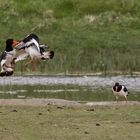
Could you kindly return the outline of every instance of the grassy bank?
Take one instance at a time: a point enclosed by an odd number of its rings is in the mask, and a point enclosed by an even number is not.
[[[140,31],[139,27],[140,21],[140,1],[138,0],[78,0],[35,0],[37,1],[29,0],[6,0],[4,1],[0,0],[0,19],[1,21],[0,26],[0,30],[1,42],[0,40],[1,50],[2,50],[4,46],[6,39],[10,37],[21,39],[26,35],[32,32],[38,34],[40,38],[40,42],[46,43],[55,51],[55,55],[54,59],[49,62],[42,62],[38,68],[39,72],[44,73],[77,73],[86,72],[91,73],[98,72],[102,72],[105,74],[112,72],[119,72],[132,74],[134,72],[140,70],[140,46]],[[20,71],[21,63],[17,65],[16,71]]]
[[[139,134],[140,124],[139,126],[140,121],[139,116],[140,115],[139,106],[131,106],[128,108],[121,107],[118,111],[110,107],[97,107],[93,109],[95,110],[90,112],[91,108],[72,108],[52,106],[40,107],[31,107],[9,106],[11,107],[5,106],[0,106],[0,139],[3,140],[35,140],[33,139],[40,140],[47,140],[45,139],[54,140],[82,140],[80,139],[87,140],[95,139],[98,140],[107,140],[111,139],[116,140],[125,140],[123,139],[132,140],[139,140],[140,135]]]

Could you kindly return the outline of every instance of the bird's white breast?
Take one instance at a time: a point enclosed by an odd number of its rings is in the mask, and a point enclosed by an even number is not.
[[[127,91],[125,92],[124,90],[125,86],[122,86],[122,89],[118,92],[117,92],[112,89],[115,96],[125,96],[129,93]]]
[[[41,58],[41,54],[40,53],[36,47],[37,46],[31,46],[27,48],[25,48],[25,50],[30,56],[32,59],[34,57]]]

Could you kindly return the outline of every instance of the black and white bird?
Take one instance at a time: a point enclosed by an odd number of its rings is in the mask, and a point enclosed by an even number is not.
[[[44,50],[47,49],[48,47],[49,46],[42,44],[44,45],[40,45],[39,42],[39,37],[35,34],[31,33],[33,34],[30,34],[23,39],[20,43],[15,46],[15,47],[17,50],[21,50],[24,49],[27,54],[32,58],[30,59],[49,59],[53,58],[54,54],[54,52],[52,51],[48,51]]]
[[[20,42],[19,41],[12,39],[7,39],[6,41],[6,45],[5,49],[1,54],[0,59],[0,63],[1,69],[0,76],[8,76],[12,75],[14,70],[13,67],[14,67],[13,64],[14,64],[13,61],[16,56],[16,50],[14,49],[15,45],[16,45]]]
[[[12,39],[7,39],[6,41],[6,45],[5,49],[2,53],[0,58],[0,62],[1,68],[0,76],[9,76],[13,74],[14,70],[15,63],[17,63],[19,61],[27,59],[29,56],[30,60],[26,65],[33,64],[35,65],[36,63],[34,62],[41,60],[45,60],[52,59],[54,55],[54,51],[50,50],[49,50],[47,45],[41,45],[39,44],[39,40],[38,36],[34,34],[30,34],[21,41],[19,41]],[[34,66],[32,65],[32,67],[36,67]]]
[[[117,82],[116,82],[114,86],[113,85],[112,90],[116,98],[117,103],[117,107],[118,107],[119,99],[119,97],[123,96],[125,98],[126,104],[127,105],[128,100],[127,96],[128,98],[128,93],[129,93],[126,87],[127,86],[121,85]]]

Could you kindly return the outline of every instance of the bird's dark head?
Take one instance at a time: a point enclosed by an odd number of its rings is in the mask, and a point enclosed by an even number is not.
[[[12,51],[13,49],[12,45],[13,43],[13,39],[7,39],[6,42],[6,46],[5,50],[8,52]]]
[[[120,85],[117,81],[115,84],[116,88],[117,87]]]
[[[15,40],[11,38],[9,39],[7,39],[6,42],[6,50],[7,52],[12,51],[15,46],[21,42],[16,40]]]
[[[13,39],[7,39],[6,41],[6,45],[12,45],[13,43]]]

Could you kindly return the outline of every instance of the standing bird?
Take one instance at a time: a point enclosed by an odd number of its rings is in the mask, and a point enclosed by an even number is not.
[[[112,88],[112,90],[116,98],[117,103],[117,107],[118,109],[119,98],[120,96],[124,96],[125,98],[126,104],[127,106],[127,100],[128,102],[127,95],[128,97],[128,92],[127,88],[123,85],[120,85],[118,82],[116,83],[115,84]]]

